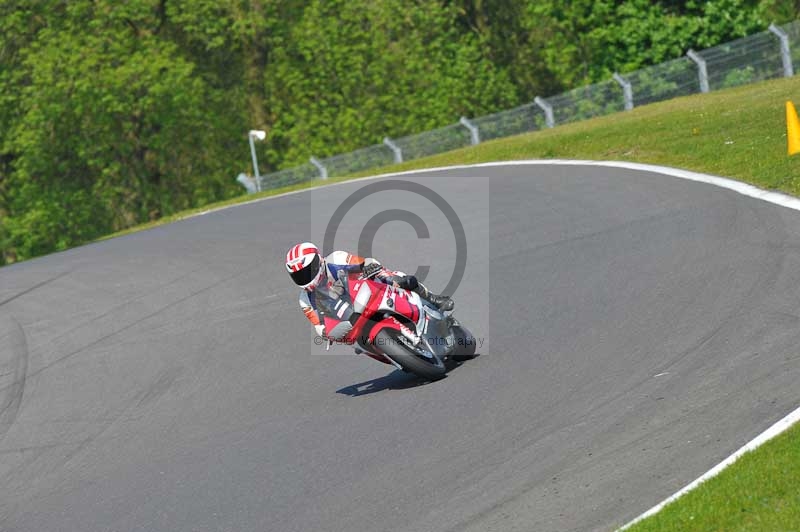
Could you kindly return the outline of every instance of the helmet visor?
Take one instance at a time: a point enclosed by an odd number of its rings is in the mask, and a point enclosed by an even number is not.
[[[320,256],[316,253],[311,263],[306,267],[296,272],[291,272],[290,275],[292,279],[297,285],[302,286],[309,284],[318,274],[320,267]]]

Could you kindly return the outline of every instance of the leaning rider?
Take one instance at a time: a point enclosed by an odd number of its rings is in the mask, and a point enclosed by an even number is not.
[[[320,305],[322,300],[335,301],[341,293],[337,291],[335,284],[340,272],[346,273],[360,272],[366,277],[372,277],[386,284],[394,284],[398,287],[414,291],[442,311],[453,310],[454,302],[449,296],[433,294],[413,276],[386,269],[376,260],[372,258],[365,259],[343,251],[335,251],[323,258],[318,247],[311,243],[305,242],[293,246],[286,254],[286,268],[293,281],[304,290],[300,294],[299,303],[304,313],[314,327],[319,336],[325,336],[333,331],[326,331]],[[338,302],[339,307],[325,308],[326,314],[346,310],[342,302]],[[340,315],[333,319],[347,319]]]

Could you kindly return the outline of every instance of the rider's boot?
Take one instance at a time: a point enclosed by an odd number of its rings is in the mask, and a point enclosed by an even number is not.
[[[443,311],[451,311],[454,307],[454,301],[449,296],[443,295],[438,295],[433,293],[422,284],[420,282],[417,287],[413,290],[422,297],[430,302],[440,310]]]

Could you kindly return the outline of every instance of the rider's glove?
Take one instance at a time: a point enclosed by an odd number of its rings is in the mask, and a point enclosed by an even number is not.
[[[381,264],[373,259],[373,262],[367,264],[366,261],[362,269],[362,273],[364,278],[370,278],[374,276],[381,271],[383,268]]]
[[[406,276],[398,276],[394,277],[393,281],[401,288],[408,290],[415,290],[419,285],[418,281],[416,277],[412,275]]]
[[[318,337],[323,337],[325,336],[325,329],[324,325],[320,324],[321,325],[315,325],[314,328]]]

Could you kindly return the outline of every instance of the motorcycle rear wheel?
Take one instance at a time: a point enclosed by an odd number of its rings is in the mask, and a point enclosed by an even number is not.
[[[376,343],[380,350],[388,357],[408,371],[426,379],[433,380],[439,380],[445,376],[446,370],[443,362],[435,357],[432,359],[428,359],[417,353],[416,349],[407,344],[404,337],[399,332],[389,329],[383,329],[376,336]]]

